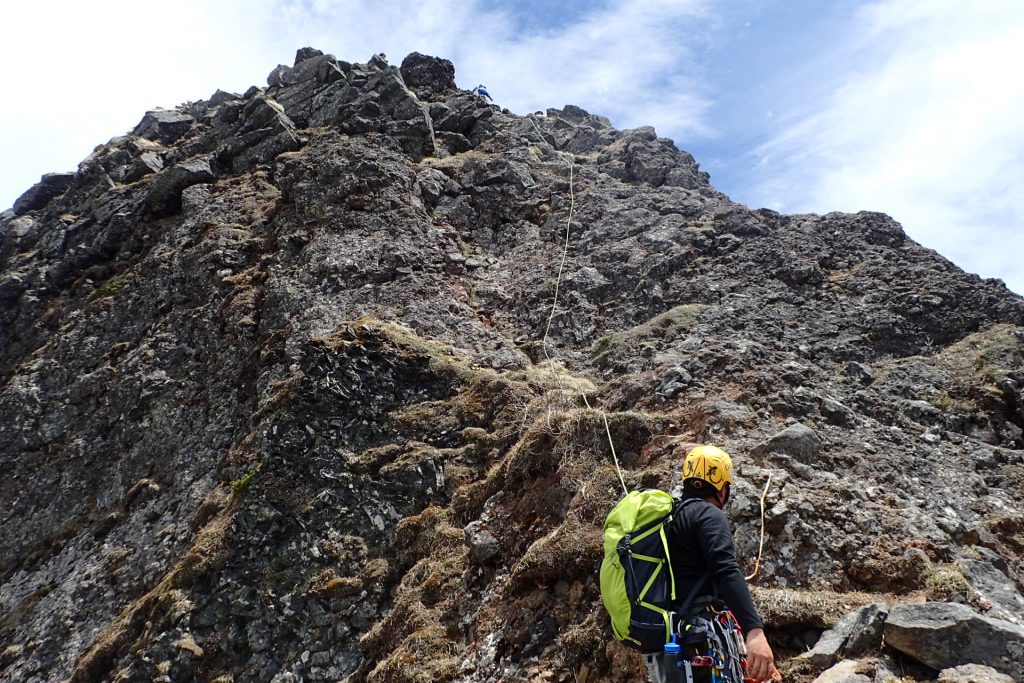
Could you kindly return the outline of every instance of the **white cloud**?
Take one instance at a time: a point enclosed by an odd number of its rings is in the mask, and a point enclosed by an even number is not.
[[[1002,278],[1018,293],[1024,288],[1024,204],[1024,79],[1020,79],[1020,65],[1024,63],[1024,4],[1017,2],[964,3],[948,1],[921,3],[910,0],[889,0],[864,7],[847,46],[839,46],[851,65],[817,113],[803,113],[757,151],[760,175],[773,177],[758,188],[757,201],[789,211],[881,210],[897,218],[914,239],[935,249],[969,271]],[[800,110],[807,103],[791,103],[791,109]]]
[[[50,2],[6,3],[0,14],[0,23],[7,29],[0,45],[0,62],[5,63],[5,105],[0,111],[0,208],[6,208],[44,172],[72,170],[97,145],[135,126],[147,109],[208,97],[218,88],[241,89],[261,81],[276,63],[264,51],[268,42],[259,20],[246,8],[258,6],[238,2],[208,3],[198,0],[181,0],[171,5],[123,0],[104,0],[96,2]]]

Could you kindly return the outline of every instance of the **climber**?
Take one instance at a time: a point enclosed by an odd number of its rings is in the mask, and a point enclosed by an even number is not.
[[[486,103],[490,103],[493,101],[486,88],[484,85],[481,84],[474,88],[472,92],[481,102]]]
[[[669,556],[677,586],[677,595],[684,596],[695,590],[696,595],[687,614],[677,615],[681,619],[730,610],[744,633],[746,654],[746,676],[755,681],[769,680],[776,676],[772,651],[763,632],[763,623],[757,612],[737,560],[728,519],[723,509],[728,501],[733,480],[731,456],[715,446],[694,447],[686,456],[683,467],[683,497],[676,505],[674,517],[668,529]],[[694,681],[711,680],[711,669],[694,667]]]

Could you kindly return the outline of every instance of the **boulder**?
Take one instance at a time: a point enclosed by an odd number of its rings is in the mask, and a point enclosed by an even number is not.
[[[779,453],[790,456],[803,463],[810,464],[821,449],[822,440],[814,430],[800,423],[796,423],[776,434],[767,441],[757,445],[753,450],[754,455],[763,455],[769,453]]]
[[[171,144],[180,138],[191,129],[196,120],[191,115],[174,110],[157,109],[148,112],[133,130],[130,135],[160,142],[164,144]]]
[[[153,182],[146,199],[146,208],[156,216],[172,215],[180,210],[182,192],[185,188],[202,183],[214,182],[216,175],[211,167],[211,158],[197,158],[174,166],[157,175]]]
[[[933,668],[940,670],[971,663],[987,665],[1018,680],[1024,680],[1024,627],[1009,622],[980,615],[965,605],[954,603],[926,603],[900,605],[892,609],[885,624],[884,635],[887,645]]]
[[[464,530],[466,544],[469,548],[472,556],[481,564],[487,564],[499,557],[501,552],[500,544],[493,534],[487,529],[482,521],[478,520],[467,525]]]
[[[874,659],[875,669],[874,677],[873,679],[874,683],[893,683],[903,678],[901,674],[902,668],[893,657],[887,654],[883,654]]]
[[[888,610],[883,602],[863,606],[845,615],[830,629],[822,635],[812,650],[798,656],[808,660],[817,667],[828,667],[844,656],[856,656],[881,645],[883,627]]]
[[[872,683],[872,680],[866,675],[858,672],[862,666],[860,662],[853,660],[844,660],[823,672],[813,680],[813,683]]]
[[[297,50],[293,66],[297,66],[302,62],[315,57],[322,56],[324,53],[320,50],[310,47],[304,47]]]
[[[976,664],[968,664],[941,671],[936,683],[1015,683],[1014,679],[1007,675],[998,672],[990,667]]]
[[[875,372],[869,367],[862,363],[854,361],[850,361],[844,370],[844,374],[849,377],[864,385],[869,385],[875,381]]]
[[[400,71],[405,84],[422,100],[439,100],[456,89],[454,66],[450,60],[424,55],[414,51],[406,57],[401,64]]]
[[[269,86],[266,95],[280,104],[290,119],[294,120],[299,127],[306,127],[313,111],[319,106],[318,101],[325,97],[333,97],[334,91],[348,89],[347,77],[352,66],[345,62],[339,62],[332,54],[314,54],[299,50],[294,67],[279,65],[268,76],[267,81]]]
[[[625,182],[646,184],[654,187],[669,186],[696,189],[710,184],[708,174],[699,170],[699,166],[689,153],[679,150],[671,140],[657,137],[654,128],[646,125],[635,129],[625,131],[604,148],[597,159],[598,166],[605,172]]]
[[[993,552],[984,548],[980,548],[976,550],[982,555],[996,556],[990,559],[982,559],[960,558],[956,564],[981,601],[991,606],[985,615],[1004,620],[1024,626],[1024,599],[1007,575],[995,564],[1001,560]]]
[[[268,77],[267,97],[279,103],[288,117],[299,127],[335,126],[346,134],[383,133],[395,139],[406,153],[417,159],[433,154],[435,150],[434,132],[428,111],[406,85],[398,67],[389,67],[382,57],[376,56],[366,65],[354,65],[336,60],[332,55],[315,55],[298,62],[294,67],[278,66]],[[422,75],[419,70],[413,70],[416,75]]]
[[[75,173],[49,173],[43,175],[40,180],[16,200],[13,205],[13,210],[16,215],[21,215],[34,210],[42,209],[54,198],[65,192],[75,179]]]
[[[252,169],[258,164],[268,162],[281,153],[297,150],[300,145],[294,125],[279,104],[262,96],[258,96],[249,101],[241,110],[238,120],[227,130],[220,131],[221,137],[224,141],[217,150],[217,159],[237,173]]]
[[[668,399],[673,398],[685,389],[692,381],[692,377],[686,369],[681,366],[675,366],[668,369],[663,377],[657,392],[660,395]]]

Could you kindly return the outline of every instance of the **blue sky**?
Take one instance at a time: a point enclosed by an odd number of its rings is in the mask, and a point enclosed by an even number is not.
[[[620,128],[650,124],[696,157],[716,185],[740,203],[790,212],[878,210],[896,217],[913,238],[982,277],[997,277],[1024,294],[1024,87],[1024,3],[1017,0],[877,0],[870,2],[827,0],[611,0],[583,2],[471,0],[177,0],[172,6],[128,0],[81,2],[39,0],[0,8],[0,57],[5,65],[5,106],[0,109],[0,206],[7,207],[44,172],[74,169],[94,146],[133,127],[147,109],[207,97],[219,88],[240,92],[259,83],[278,62],[290,64],[297,48],[308,44],[350,61],[362,61],[383,50],[395,64],[411,50],[452,58],[462,87],[485,83],[497,102],[520,114],[570,103],[607,116]]]

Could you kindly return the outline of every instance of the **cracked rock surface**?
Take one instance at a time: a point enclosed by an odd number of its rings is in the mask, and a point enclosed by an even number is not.
[[[782,659],[798,654],[853,606],[930,599],[1019,625],[1024,568],[1024,300],[997,281],[979,279],[907,238],[897,221],[880,213],[786,215],[736,204],[714,188],[693,157],[648,127],[626,130],[572,105],[523,118],[458,89],[451,62],[413,53],[396,68],[379,54],[362,65],[305,47],[262,86],[147,113],[133,131],[98,147],[73,174],[48,174],[0,216],[0,634],[0,681],[233,681],[635,680],[644,670],[639,656],[611,641],[596,582],[603,519],[621,493],[600,407],[629,487],[672,487],[688,446],[711,441],[734,453],[739,477],[730,510],[744,570],[752,571],[760,533],[760,495],[766,483],[765,546],[754,593]]]

